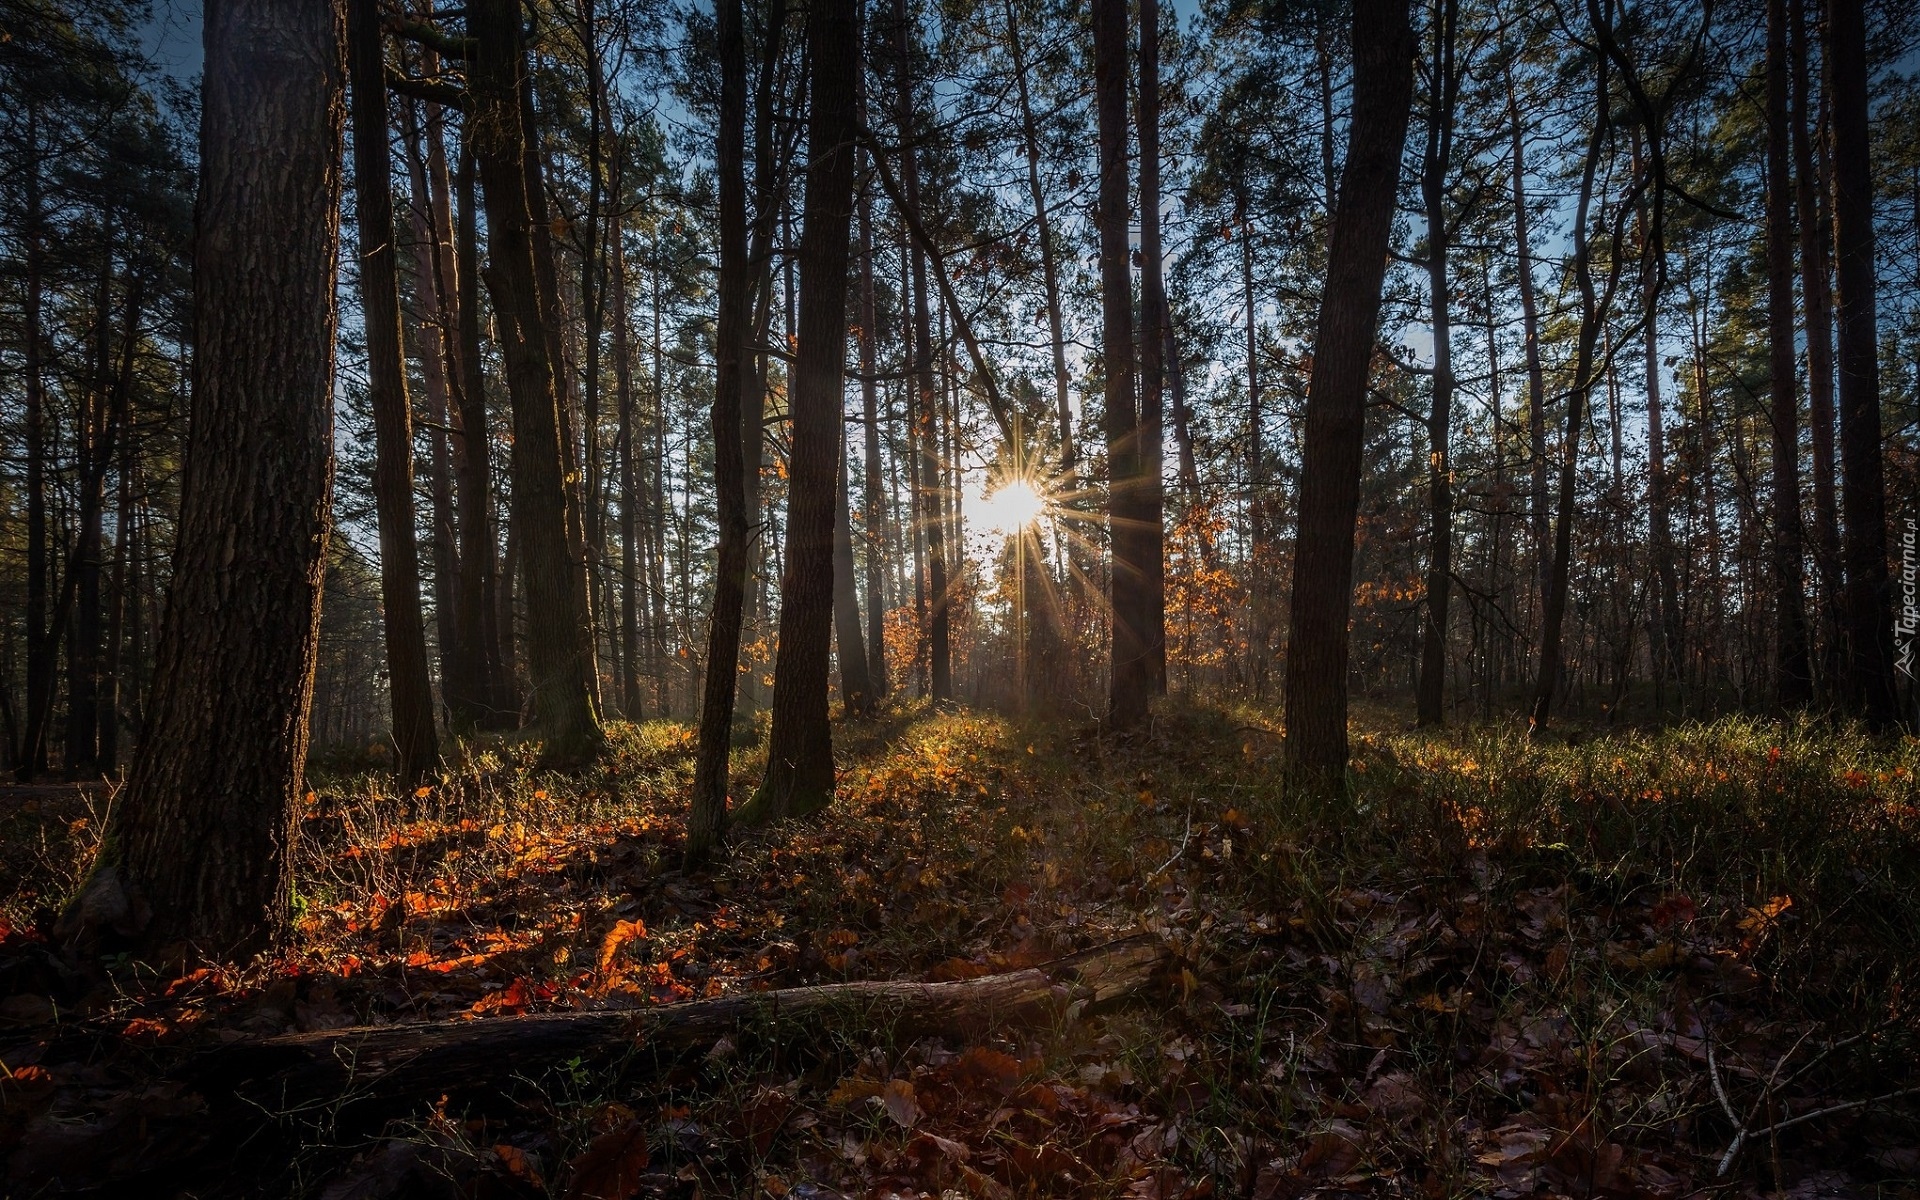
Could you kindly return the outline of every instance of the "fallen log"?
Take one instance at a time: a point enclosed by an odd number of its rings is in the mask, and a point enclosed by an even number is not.
[[[192,1073],[189,1088],[208,1096],[231,1092],[265,1113],[292,1115],[325,1103],[334,1122],[348,1109],[390,1111],[394,1101],[428,1102],[441,1095],[459,1096],[563,1064],[614,1065],[627,1075],[664,1070],[731,1037],[771,1045],[850,1032],[908,1039],[935,1034],[966,1035],[1068,1015],[1120,999],[1144,986],[1167,955],[1159,939],[1142,935],[1091,948],[1032,968],[953,982],[863,981],[744,993],[641,1010],[562,1013],[357,1027],[284,1035],[230,1045],[210,1054]]]

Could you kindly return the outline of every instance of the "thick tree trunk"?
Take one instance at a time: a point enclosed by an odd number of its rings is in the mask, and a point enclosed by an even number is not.
[[[513,493],[524,588],[530,614],[525,648],[538,726],[545,740],[544,761],[557,766],[577,765],[597,756],[604,742],[594,698],[592,634],[577,534],[565,483],[561,412],[553,352],[558,337],[549,327],[536,270],[521,81],[526,67],[515,0],[472,0],[467,20],[476,44],[470,67],[470,129],[488,210],[490,274],[514,414]]]
[[[1831,701],[1840,698],[1845,670],[1842,631],[1842,559],[1836,494],[1834,422],[1833,306],[1829,252],[1830,225],[1825,212],[1826,173],[1816,165],[1814,122],[1815,95],[1811,83],[1805,0],[1789,0],[1792,109],[1791,135],[1805,328],[1814,502],[1813,556],[1820,587],[1819,626],[1820,687]]]
[[[1353,18],[1354,73],[1352,126],[1329,243],[1328,275],[1321,302],[1307,406],[1294,579],[1315,584],[1293,588],[1285,685],[1286,761],[1289,773],[1308,787],[1343,791],[1348,758],[1347,703],[1348,625],[1368,374],[1374,350],[1400,162],[1411,107],[1413,46],[1408,0],[1356,0]]]
[[[1165,548],[1163,470],[1164,389],[1166,370],[1167,297],[1164,286],[1160,222],[1159,119],[1159,0],[1140,0],[1139,90],[1141,310],[1140,355],[1141,376],[1138,447],[1142,641],[1152,692],[1164,695],[1167,689],[1165,618]]]
[[[1135,355],[1129,242],[1127,8],[1124,0],[1095,0],[1092,11],[1099,170],[1097,198],[1103,332],[1101,347],[1104,382],[1104,426],[1108,455],[1110,650],[1108,719],[1115,728],[1125,729],[1144,719],[1152,688],[1145,627],[1141,521],[1139,423],[1135,395]]]
[[[82,941],[118,934],[148,952],[185,942],[193,954],[238,960],[276,941],[290,916],[292,812],[302,789],[332,468],[332,357],[342,122],[342,7],[309,0],[301,3],[211,5],[206,14],[199,195],[196,207],[192,408],[172,586],[161,637],[149,723],[126,790],[113,810],[96,868],[61,922],[60,934]]]
[[[1793,204],[1789,140],[1788,0],[1767,0],[1765,197],[1770,357],[1773,529],[1772,564],[1775,629],[1775,683],[1777,704],[1788,709],[1804,706],[1813,696],[1804,606],[1799,458],[1799,409],[1796,374]]]
[[[1845,535],[1846,615],[1851,700],[1872,727],[1883,728],[1893,724],[1897,711],[1894,686],[1890,576],[1887,561],[1876,321],[1872,152],[1869,134],[1868,68],[1863,0],[1827,0],[1826,100],[1833,138],[1834,218],[1838,328],[1839,411]]]
[[[361,294],[368,360],[369,399],[374,418],[376,443],[373,481],[380,546],[382,606],[393,736],[399,780],[408,788],[438,770],[439,756],[420,596],[419,564],[413,490],[412,418],[403,353],[392,198],[387,95],[377,0],[351,0],[349,52]]]
[[[843,494],[836,477],[843,427],[842,404],[857,121],[856,95],[860,58],[858,0],[815,0],[806,17],[806,57],[810,65],[808,155],[801,240],[798,342],[789,391],[792,424],[786,534],[772,717],[766,774],[753,800],[739,815],[744,823],[808,814],[824,808],[833,798],[834,772],[828,705],[828,681],[834,593],[834,530],[836,505]],[[857,614],[849,654],[858,648]]]
[[[1458,0],[1442,0],[1437,4],[1429,84],[1429,99],[1422,191],[1427,220],[1427,272],[1433,348],[1432,400],[1427,424],[1429,517],[1422,653],[1416,701],[1418,724],[1428,726],[1444,724],[1444,693],[1452,570],[1453,498],[1450,435],[1455,378],[1451,353],[1451,285],[1449,271],[1451,228],[1448,197],[1458,80],[1455,64]]]
[[[720,76],[717,169],[719,212],[719,267],[715,362],[715,391],[711,414],[719,537],[698,746],[684,856],[689,867],[703,863],[718,845],[726,828],[731,736],[750,547],[742,427],[748,349],[749,295],[744,136],[746,117],[746,76],[742,0],[716,0],[717,56]]]

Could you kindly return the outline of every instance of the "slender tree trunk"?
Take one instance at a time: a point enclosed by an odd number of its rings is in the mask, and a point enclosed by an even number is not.
[[[48,765],[44,732],[50,722],[55,657],[48,622],[50,548],[47,533],[46,465],[47,451],[43,331],[44,279],[43,206],[36,109],[29,104],[25,122],[29,156],[23,179],[24,214],[22,223],[24,279],[23,316],[23,364],[25,381],[26,529],[26,706],[22,753],[15,772],[22,781],[45,772]]]
[[[1580,320],[1571,385],[1566,395],[1567,411],[1565,439],[1561,453],[1553,552],[1543,597],[1540,653],[1529,727],[1535,737],[1543,732],[1559,685],[1563,659],[1562,626],[1569,595],[1572,527],[1574,522],[1578,457],[1586,404],[1591,391],[1598,340],[1607,318],[1595,289],[1589,221],[1596,178],[1610,130],[1608,61],[1603,56],[1596,60],[1596,108],[1579,189],[1573,235],[1573,272],[1580,298]]]
[[[1422,656],[1416,703],[1418,724],[1429,726],[1444,724],[1444,695],[1452,570],[1453,501],[1450,432],[1455,381],[1451,352],[1451,286],[1448,263],[1452,236],[1447,194],[1450,174],[1458,79],[1455,69],[1455,46],[1458,18],[1458,0],[1442,0],[1436,5],[1422,189],[1427,219],[1427,270],[1434,360],[1428,434],[1429,531]]]
[[[1834,429],[1833,305],[1828,242],[1832,230],[1825,211],[1826,173],[1816,166],[1814,123],[1815,94],[1812,90],[1805,0],[1789,0],[1792,109],[1791,134],[1805,327],[1814,501],[1813,557],[1820,588],[1819,628],[1821,688],[1832,699],[1839,699],[1845,669],[1842,633],[1842,562],[1836,491]]]
[[[1039,132],[1031,101],[1029,81],[1016,0],[1005,0],[1004,6],[1009,48],[1020,108],[1022,144],[1026,160],[1028,189],[1035,216],[1035,232],[1039,248],[1048,321],[1062,472],[1072,472],[1077,460],[1069,398],[1070,378],[1066,359],[1064,324],[1060,294],[1057,252],[1040,172],[1041,152]]]
[[[1400,163],[1411,108],[1413,43],[1408,0],[1355,0],[1353,19],[1354,82],[1350,139],[1331,228],[1327,278],[1320,309],[1307,405],[1294,580],[1319,583],[1292,589],[1285,698],[1288,773],[1312,788],[1343,790],[1348,758],[1347,721],[1348,624],[1368,375],[1374,349]]]
[[[1802,707],[1812,699],[1812,680],[1804,611],[1799,456],[1799,404],[1796,375],[1793,204],[1789,138],[1788,0],[1767,0],[1765,195],[1771,390],[1773,536],[1772,553],[1776,656],[1775,663],[1776,698],[1782,709]]]
[[[113,233],[110,218],[105,231],[95,302],[94,345],[88,372],[92,380],[84,393],[76,426],[75,457],[82,471],[77,535],[71,553],[73,579],[61,589],[74,593],[71,605],[63,605],[67,638],[67,711],[64,756],[67,773],[76,778],[92,771],[97,760],[98,700],[102,632],[100,614],[104,544],[103,521],[105,476],[110,464],[111,404]]]
[[[523,581],[530,613],[526,650],[538,724],[545,739],[544,760],[555,766],[575,765],[595,758],[604,742],[594,697],[592,630],[576,531],[564,476],[561,409],[553,352],[558,340],[549,326],[536,271],[534,213],[530,205],[521,80],[526,68],[519,26],[519,6],[512,0],[472,0],[467,23],[477,45],[470,66],[471,137],[488,207],[490,277],[514,410],[513,493]]]
[[[711,412],[719,534],[713,607],[709,625],[705,683],[685,854],[689,867],[703,863],[717,847],[726,828],[731,736],[750,547],[742,422],[744,394],[751,382],[746,378],[749,295],[744,136],[746,117],[746,76],[742,0],[716,0],[717,56],[720,76],[717,169],[719,212],[719,268],[714,399]]]
[[[1550,560],[1549,492],[1545,410],[1545,378],[1539,340],[1539,321],[1530,240],[1530,218],[1525,182],[1524,133],[1510,69],[1506,77],[1509,105],[1517,281],[1521,304],[1528,387],[1530,461],[1530,522],[1534,546],[1536,591],[1543,599]]]
[[[1659,334],[1660,275],[1657,263],[1665,247],[1654,244],[1652,227],[1644,201],[1638,205],[1635,216],[1641,244],[1641,293],[1646,401],[1650,554],[1653,566],[1651,612],[1649,621],[1651,666],[1658,698],[1667,679],[1680,679],[1683,637],[1671,518],[1671,483],[1667,472],[1665,419]],[[1639,160],[1639,134],[1634,139],[1636,176],[1644,169]]]
[[[806,17],[806,54],[810,67],[808,153],[801,241],[798,343],[789,392],[792,423],[787,524],[772,721],[765,778],[752,803],[739,815],[744,823],[807,814],[826,807],[834,794],[834,768],[828,706],[828,673],[834,598],[834,530],[836,505],[845,490],[836,486],[836,465],[842,443],[847,301],[857,133],[856,92],[860,58],[858,0],[815,0]],[[843,655],[843,672],[859,657],[857,611],[851,622],[852,643]]]
[[[342,120],[342,9],[338,4],[210,5],[206,15],[194,285],[193,388],[172,588],[162,633],[148,728],[127,787],[112,812],[95,868],[56,932],[85,944],[107,936],[127,939],[153,962],[180,963],[199,954],[234,961],[276,942],[291,916],[293,809],[302,791],[332,471],[332,359]]]
[[[882,476],[877,389],[876,385],[878,318],[874,285],[871,188],[863,188],[857,205],[861,260],[859,346],[861,359],[864,448],[863,536],[867,546],[866,605],[869,682],[875,699],[886,697],[889,687],[885,642],[885,597],[884,578],[888,556],[885,495]]]
[[[413,489],[412,417],[403,355],[392,197],[387,95],[377,0],[351,0],[349,52],[361,294],[368,359],[369,397],[375,423],[376,459],[373,480],[379,533],[383,615],[393,739],[400,782],[408,787],[438,770],[439,756],[421,604]]]
[[[858,596],[858,580],[853,549],[848,458],[850,451],[843,423],[838,456],[837,495],[834,516],[833,573],[834,635],[840,672],[842,699],[848,715],[866,716],[873,712],[874,692],[869,673],[869,663],[862,633]]]
[[[134,515],[133,480],[134,470],[133,437],[123,435],[120,441],[117,487],[115,544],[110,579],[111,603],[108,611],[102,686],[97,717],[97,766],[102,773],[112,775],[119,766],[119,737],[122,694],[128,691],[124,677],[133,664],[125,649],[129,615],[137,622],[138,608],[129,595],[138,585],[138,573],[132,569],[132,526]],[[138,337],[137,320],[128,326],[129,341],[123,352],[123,362],[131,368],[133,343]]]
[[[460,458],[459,516],[461,584],[456,591],[460,608],[457,624],[464,646],[463,655],[478,660],[470,669],[477,690],[460,704],[479,728],[502,728],[517,723],[519,708],[512,650],[512,569],[503,569],[498,560],[497,523],[492,494],[492,441],[480,344],[480,271],[478,267],[476,169],[470,138],[463,140],[457,181],[459,214],[455,250],[458,359],[462,384],[460,391],[462,454]]]
[[[1093,10],[1095,96],[1098,130],[1099,170],[1097,215],[1103,320],[1104,428],[1108,451],[1110,657],[1108,717],[1114,727],[1124,729],[1143,720],[1153,687],[1144,622],[1143,538],[1137,523],[1141,520],[1139,424],[1135,396],[1135,355],[1129,237],[1127,4],[1122,0],[1095,0]]]
[[[632,374],[631,318],[623,232],[617,219],[611,228],[612,348],[618,406],[617,453],[619,457],[620,533],[620,575],[619,584],[622,713],[630,721],[640,720],[645,710],[640,668],[641,651],[639,582],[642,572],[640,539],[642,522],[648,519],[635,465],[638,417]]]
[[[1165,551],[1163,474],[1165,353],[1168,307],[1164,283],[1160,224],[1159,137],[1159,0],[1140,0],[1139,109],[1141,231],[1140,236],[1142,311],[1140,345],[1141,384],[1138,440],[1140,484],[1140,565],[1143,586],[1141,631],[1152,692],[1164,695],[1167,689],[1165,618]]]
[[[1266,513],[1263,398],[1259,365],[1258,325],[1253,270],[1253,233],[1244,192],[1237,197],[1236,214],[1240,238],[1240,261],[1248,401],[1245,493],[1248,529],[1248,673],[1255,702],[1265,701],[1269,674],[1269,600],[1265,583],[1269,555]]]
[[[1843,550],[1846,573],[1850,690],[1855,703],[1870,725],[1881,729],[1895,722],[1897,711],[1894,687],[1890,580],[1887,561],[1876,321],[1872,152],[1869,135],[1868,68],[1863,0],[1828,0],[1828,41],[1825,67],[1828,110],[1833,139],[1834,217],[1838,328],[1839,410],[1845,537]]]
[[[930,694],[936,705],[951,699],[950,601],[938,447],[938,397],[935,383],[930,309],[925,254],[916,246],[910,253],[914,358],[912,372],[916,388],[914,415],[918,461],[916,496],[917,525],[924,540]],[[900,166],[905,206],[914,213],[921,212],[918,166],[914,140],[918,135],[914,103],[910,27],[903,0],[894,0],[896,95],[896,124],[900,140]]]

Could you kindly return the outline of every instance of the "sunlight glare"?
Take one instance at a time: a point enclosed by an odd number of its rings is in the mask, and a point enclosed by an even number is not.
[[[1047,500],[1028,479],[1016,478],[1004,484],[985,498],[982,511],[977,515],[982,527],[1010,537],[1041,520],[1047,509]]]

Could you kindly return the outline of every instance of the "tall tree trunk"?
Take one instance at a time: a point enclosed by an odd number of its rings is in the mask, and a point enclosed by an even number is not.
[[[332,470],[332,361],[342,119],[342,8],[336,3],[209,5],[205,21],[199,194],[196,207],[192,402],[172,586],[161,637],[149,723],[126,789],[113,809],[94,871],[58,926],[58,935],[84,942],[117,935],[149,954],[185,944],[163,956],[170,963],[201,955],[236,961],[277,941],[291,917],[293,810],[302,790]]]
[[[15,771],[22,781],[46,771],[48,764],[44,732],[51,720],[54,650],[48,622],[50,548],[47,535],[47,424],[43,350],[44,262],[44,221],[37,109],[29,104],[25,120],[29,157],[24,170],[22,237],[24,243],[23,362],[25,380],[26,528],[26,707],[22,752]]]
[[[798,344],[789,393],[792,424],[786,541],[772,715],[766,774],[754,800],[739,814],[743,822],[802,815],[823,809],[833,797],[834,769],[828,706],[828,674],[834,595],[834,516],[842,489],[835,486],[841,443],[850,232],[854,187],[857,75],[860,68],[858,0],[815,0],[806,17],[806,56],[810,65],[808,155],[801,240]],[[859,650],[856,613],[852,645],[843,656],[843,671]]]
[[[1138,442],[1141,596],[1143,650],[1153,692],[1164,695],[1167,689],[1165,618],[1165,553],[1163,473],[1165,353],[1168,315],[1163,273],[1160,221],[1159,120],[1159,0],[1140,0],[1139,90],[1141,309],[1140,361],[1141,377]]]
[[[109,413],[114,384],[111,377],[112,334],[113,229],[109,215],[103,241],[95,302],[94,345],[89,368],[90,382],[83,395],[76,427],[75,455],[82,472],[77,536],[71,552],[72,580],[61,589],[74,594],[66,613],[68,694],[64,754],[67,773],[76,778],[93,771],[97,759],[99,670],[101,653],[101,578],[104,568],[104,484],[111,451],[105,444],[111,436],[113,418]]]
[[[1656,244],[1645,201],[1638,204],[1635,216],[1641,244],[1641,294],[1646,402],[1650,552],[1653,565],[1650,641],[1651,664],[1657,698],[1667,680],[1680,678],[1683,636],[1671,517],[1671,483],[1667,472],[1665,419],[1659,334],[1661,259],[1665,247]],[[1634,138],[1636,176],[1643,169],[1639,161],[1639,134]]]
[[[592,630],[576,529],[564,477],[561,409],[553,354],[558,338],[549,327],[536,270],[521,81],[526,68],[516,0],[473,0],[468,7],[469,29],[477,44],[470,65],[472,118],[469,129],[488,209],[490,277],[514,412],[513,491],[523,582],[530,612],[526,648],[538,726],[545,739],[544,761],[557,766],[580,764],[597,756],[604,742],[594,697]]]
[[[1028,71],[1017,8],[1018,0],[1004,0],[1008,42],[1020,109],[1020,133],[1026,161],[1028,190],[1035,217],[1035,232],[1040,254],[1049,333],[1062,472],[1072,472],[1077,460],[1069,398],[1070,378],[1066,358],[1064,324],[1060,294],[1057,252],[1040,171],[1041,152],[1039,132],[1031,100]]]
[[[1268,543],[1266,506],[1263,399],[1259,361],[1258,325],[1253,270],[1253,235],[1243,183],[1235,204],[1240,240],[1240,265],[1248,403],[1245,494],[1248,529],[1248,675],[1255,701],[1265,701],[1269,675],[1269,599],[1265,585],[1268,563]]]
[[[420,596],[418,548],[414,511],[412,421],[403,353],[392,198],[387,96],[378,0],[351,0],[349,52],[361,294],[368,360],[369,398],[374,418],[376,443],[373,481],[380,548],[382,604],[393,739],[400,782],[408,787],[438,770],[439,756]]]
[[[940,492],[941,476],[938,458],[938,399],[935,385],[929,292],[925,255],[916,245],[910,252],[915,400],[912,408],[918,459],[915,493],[916,525],[924,541],[930,695],[936,704],[948,701],[952,694],[948,568]],[[906,208],[917,214],[921,212],[917,155],[914,144],[917,135],[911,55],[913,46],[904,0],[893,0],[896,86],[895,98],[902,187]]]
[[[1448,263],[1452,239],[1448,199],[1458,81],[1454,56],[1459,12],[1457,0],[1438,0],[1435,14],[1422,188],[1427,221],[1427,270],[1433,349],[1432,397],[1427,427],[1429,448],[1428,463],[1429,521],[1422,654],[1416,702],[1418,724],[1429,726],[1443,724],[1449,607],[1452,576],[1453,495],[1450,451],[1451,413],[1455,383],[1451,352],[1451,286]]]
[[[877,385],[877,359],[878,315],[874,285],[871,187],[861,190],[857,208],[861,261],[859,343],[862,378],[863,450],[863,536],[867,546],[866,605],[869,682],[875,699],[885,698],[889,689],[885,639],[885,570],[889,558],[881,461]]]
[[[1882,729],[1894,723],[1897,711],[1894,687],[1890,581],[1887,561],[1875,294],[1875,242],[1865,22],[1863,0],[1828,0],[1828,41],[1825,65],[1827,104],[1833,140],[1834,218],[1838,327],[1839,411],[1845,535],[1843,550],[1846,573],[1850,690],[1855,704],[1871,726]]]
[[[1348,758],[1347,699],[1348,625],[1368,373],[1374,349],[1400,163],[1411,108],[1413,43],[1408,0],[1355,0],[1352,31],[1354,73],[1351,130],[1329,241],[1328,273],[1320,309],[1307,405],[1294,580],[1315,580],[1318,586],[1296,586],[1292,592],[1285,692],[1286,762],[1290,774],[1311,788],[1343,789]]]
[[[126,652],[126,632],[130,618],[138,623],[138,605],[131,593],[138,587],[137,568],[133,568],[134,470],[133,437],[124,435],[120,440],[116,503],[115,541],[110,584],[111,600],[108,612],[102,681],[97,720],[97,762],[100,772],[110,775],[118,769],[122,695],[130,691],[125,680],[130,667],[138,666]],[[133,357],[131,343],[138,338],[137,321],[129,325],[129,341],[122,360],[130,369]]]
[[[745,171],[746,76],[742,0],[716,0],[717,56],[720,76],[717,169],[719,212],[719,269],[715,361],[715,391],[711,414],[719,537],[698,746],[685,851],[688,866],[701,865],[716,848],[726,829],[732,725],[750,549],[742,413],[747,387],[747,335],[750,318]]]
[[[1097,215],[1103,320],[1104,429],[1108,453],[1108,518],[1111,559],[1109,576],[1110,640],[1108,719],[1115,728],[1127,728],[1144,718],[1153,686],[1144,623],[1140,480],[1140,443],[1135,391],[1135,356],[1129,238],[1127,5],[1124,0],[1094,0],[1092,13],[1099,166]]]
[[[1772,548],[1776,699],[1782,708],[1803,707],[1813,696],[1804,607],[1799,456],[1799,407],[1796,374],[1793,204],[1789,138],[1788,0],[1767,0],[1765,196],[1770,358],[1773,530]]]
[[[1834,429],[1833,305],[1829,253],[1830,226],[1825,211],[1826,177],[1816,163],[1814,128],[1815,95],[1811,83],[1805,0],[1789,0],[1789,51],[1791,58],[1792,121],[1791,134],[1805,327],[1814,501],[1813,557],[1820,588],[1820,683],[1830,699],[1839,699],[1844,669],[1842,626],[1842,560],[1836,492]]]
[[[457,624],[470,665],[475,691],[462,705],[478,728],[502,728],[517,722],[520,707],[513,667],[510,570],[503,571],[498,559],[497,524],[492,495],[492,443],[480,341],[480,276],[477,237],[476,165],[469,137],[462,141],[460,169],[457,176],[459,214],[455,248],[458,359],[462,384],[459,393],[463,450],[460,460],[459,515],[461,584],[456,591],[460,608]]]
[[[1530,241],[1530,216],[1525,182],[1524,133],[1510,67],[1506,76],[1511,137],[1512,173],[1517,280],[1521,305],[1528,388],[1530,463],[1530,521],[1535,559],[1536,593],[1544,600],[1550,556],[1549,494],[1545,412],[1545,380],[1539,340],[1539,320]]]
[[[1589,220],[1600,161],[1611,132],[1608,60],[1597,56],[1595,66],[1596,106],[1579,189],[1573,233],[1573,272],[1580,299],[1580,323],[1576,343],[1572,383],[1566,395],[1567,413],[1559,473],[1553,555],[1543,594],[1540,651],[1529,726],[1535,737],[1543,733],[1560,680],[1563,658],[1562,627],[1570,589],[1571,543],[1575,506],[1578,457],[1587,400],[1591,392],[1598,341],[1606,319],[1594,282]]]
[[[642,570],[640,541],[645,502],[635,465],[639,429],[636,397],[632,376],[631,318],[623,232],[617,219],[611,231],[613,336],[612,349],[619,413],[616,451],[619,457],[620,531],[620,602],[621,690],[623,714],[630,721],[640,720],[645,710],[640,667],[641,652],[639,583]]]
[[[837,496],[834,513],[833,586],[834,634],[840,673],[843,705],[850,715],[872,715],[874,692],[869,673],[869,663],[862,633],[858,595],[858,582],[852,539],[849,458],[850,451],[843,420],[837,468]]]

